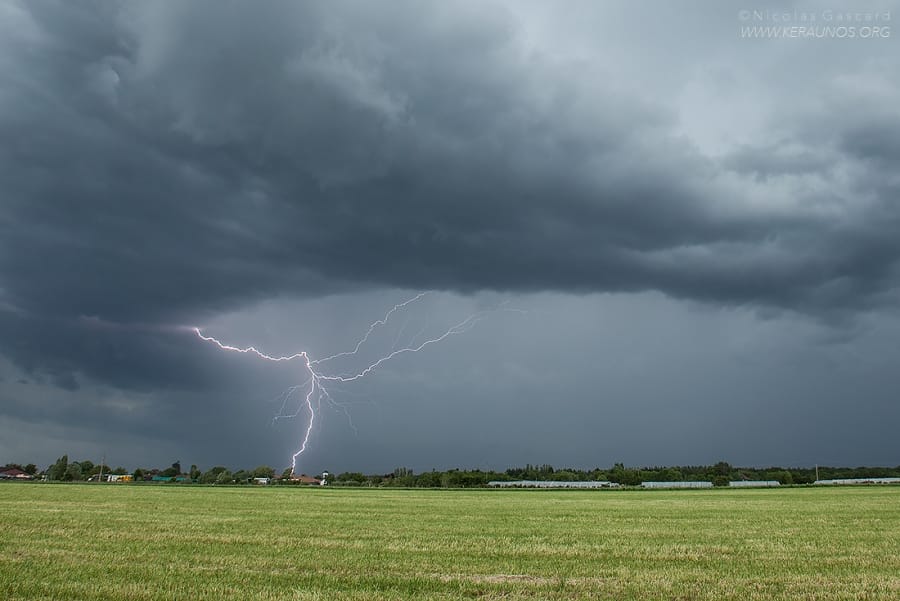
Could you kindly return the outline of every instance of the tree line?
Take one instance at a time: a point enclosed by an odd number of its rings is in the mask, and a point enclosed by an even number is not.
[[[775,467],[759,468],[735,467],[724,461],[704,466],[630,467],[618,462],[609,468],[580,469],[576,468],[556,468],[548,464],[510,468],[504,471],[469,469],[434,470],[416,473],[411,468],[399,467],[389,473],[367,474],[360,472],[346,472],[327,476],[328,484],[338,486],[453,488],[485,487],[491,481],[534,480],[541,481],[608,481],[628,486],[636,486],[646,481],[710,481],[716,486],[727,486],[730,481],[751,480],[773,480],[785,485],[796,484],[810,484],[816,480],[817,468],[819,479],[900,477],[900,467],[842,467],[792,468]],[[69,462],[66,454],[42,471],[34,464],[8,464],[0,470],[17,468],[38,478],[54,481],[86,481],[110,474],[132,474],[135,481],[146,481],[212,484],[248,484],[259,478],[269,479],[272,483],[293,484],[291,469],[287,468],[277,476],[274,468],[264,465],[251,469],[230,469],[224,466],[215,466],[204,471],[195,464],[184,470],[179,460],[164,468],[137,468],[130,472],[120,466],[113,468],[87,460]],[[321,478],[325,472],[321,472],[314,477]]]
[[[596,468],[588,470],[575,468],[556,468],[547,464],[510,468],[502,472],[492,471],[451,469],[446,471],[431,471],[417,474],[407,468],[398,468],[389,474],[366,475],[358,472],[346,472],[334,476],[330,483],[334,485],[359,486],[441,487],[449,488],[470,487],[482,487],[493,481],[535,480],[540,481],[607,481],[628,486],[636,486],[646,481],[680,482],[685,481],[710,481],[716,486],[727,486],[730,481],[751,480],[774,480],[786,485],[795,484],[810,484],[816,480],[816,468],[787,468],[779,467],[753,468],[735,467],[723,461],[712,465],[695,466],[645,467],[640,468],[628,467],[616,462],[611,468]],[[872,467],[840,468],[842,467],[819,467],[819,479],[900,477],[900,465],[894,468]]]

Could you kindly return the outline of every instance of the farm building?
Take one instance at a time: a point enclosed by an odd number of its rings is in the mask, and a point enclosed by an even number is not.
[[[669,482],[660,482],[649,481],[641,483],[641,487],[646,488],[662,489],[681,488],[712,488],[713,486],[712,482],[706,481],[691,481]]]
[[[133,474],[120,474],[122,475],[114,474],[109,474],[106,479],[109,482],[133,482]]]
[[[15,468],[9,468],[0,472],[0,479],[17,479],[19,480],[32,479],[32,476],[22,470]]]
[[[516,481],[492,481],[488,482],[488,487],[521,488],[576,488],[583,489],[612,488],[619,487],[619,484],[606,481],[546,481],[524,480],[518,480]]]
[[[292,481],[300,484],[317,485],[322,485],[323,481],[316,478],[302,474],[299,476],[293,476],[289,479]]]
[[[729,487],[746,488],[756,488],[775,487],[780,486],[780,482],[776,480],[746,480],[742,481],[733,481],[729,482]]]
[[[900,484],[900,478],[894,477],[877,477],[873,478],[857,478],[843,479],[821,480],[816,480],[813,484],[820,485],[845,485],[868,484]]]

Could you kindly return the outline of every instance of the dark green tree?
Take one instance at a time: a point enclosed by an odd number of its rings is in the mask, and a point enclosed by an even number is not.
[[[209,484],[216,483],[219,475],[224,472],[228,471],[226,467],[221,466],[217,466],[212,468],[206,472],[204,472],[200,479],[201,483]],[[229,473],[229,480],[230,478],[230,471]]]
[[[410,487],[415,485],[414,471],[409,468],[403,467],[394,468],[392,475],[393,476],[391,485],[396,486]]]
[[[781,470],[780,472],[776,472],[774,479],[778,480],[782,484],[789,485],[794,483],[793,477],[790,471],[786,470]]]
[[[625,468],[622,463],[616,463],[609,472],[609,481],[625,485],[633,486],[640,485],[642,478],[640,471],[635,469]]]
[[[270,478],[274,477],[275,469],[269,466],[261,465],[254,469],[252,473],[252,477],[257,478]]]
[[[80,464],[77,462],[71,462],[67,467],[64,475],[62,480],[69,481],[78,481],[82,479],[82,470]]]
[[[68,456],[63,454],[48,470],[48,479],[57,481],[64,480],[68,466]]]
[[[431,472],[427,472],[420,474],[416,477],[416,481],[415,485],[418,487],[423,487],[436,488],[441,486],[441,477],[442,473],[432,470]]]

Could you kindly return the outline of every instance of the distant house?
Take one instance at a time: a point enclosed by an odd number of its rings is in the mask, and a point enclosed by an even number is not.
[[[301,476],[292,476],[291,481],[296,483],[310,485],[321,485],[322,481],[317,478],[311,477],[304,474],[299,475]]]
[[[107,482],[132,482],[134,479],[132,474],[111,474],[106,477]]]
[[[257,477],[252,480],[253,484],[260,485],[267,485],[269,484],[271,479],[267,477]]]
[[[0,472],[0,479],[16,479],[20,480],[31,479],[32,476],[21,470],[17,468],[9,468]]]

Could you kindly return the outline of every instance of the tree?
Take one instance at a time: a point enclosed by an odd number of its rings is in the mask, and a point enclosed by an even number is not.
[[[24,465],[23,471],[24,471],[28,474],[34,476],[37,472],[37,467],[34,463],[30,463],[25,466]]]
[[[134,470],[133,477],[135,481],[140,481],[144,479],[144,471],[140,468],[138,468]]]
[[[412,469],[404,467],[399,467],[394,469],[392,476],[392,485],[397,486],[405,486],[410,487],[415,485],[414,473]]]
[[[776,477],[774,479],[778,480],[781,484],[788,485],[793,484],[794,482],[791,472],[787,470],[782,470],[776,473]]]
[[[416,477],[416,486],[421,487],[437,488],[441,486],[441,473],[433,470],[432,472],[425,472]]]
[[[77,462],[73,462],[67,466],[63,479],[66,481],[78,481],[82,479],[82,470],[80,464]]]
[[[231,484],[234,479],[232,474],[229,470],[222,468],[225,470],[218,473],[215,479],[215,484]]]
[[[349,482],[359,484],[367,483],[367,479],[365,475],[359,472],[345,472],[340,474],[333,479],[334,481],[344,483]]]
[[[190,478],[194,481],[199,480],[202,474],[198,468],[196,464],[192,464],[190,470],[189,474]]]
[[[641,484],[641,475],[638,470],[627,468],[626,469],[622,463],[616,463],[609,472],[609,478],[611,482],[619,483],[624,485],[635,486]]]
[[[216,466],[207,471],[208,472],[203,473],[200,479],[201,483],[209,484],[216,483],[219,475],[224,472],[228,471],[225,467],[221,466]],[[229,475],[230,478],[230,472]]]
[[[722,476],[729,476],[731,473],[733,468],[730,464],[724,461],[718,461],[713,467],[715,474]]]
[[[261,465],[254,469],[252,473],[252,477],[257,478],[270,478],[274,477],[275,469],[269,466]]]
[[[48,480],[64,480],[68,466],[68,456],[63,454],[48,470]]]
[[[553,473],[549,479],[555,481],[574,481],[578,479],[575,473],[569,470],[558,470]]]
[[[718,487],[723,486],[728,486],[733,469],[731,465],[724,461],[718,461],[712,468],[712,476],[711,478],[713,485]]]
[[[671,482],[676,482],[683,481],[685,478],[681,471],[676,468],[668,467],[660,470],[656,476],[647,479]]]

